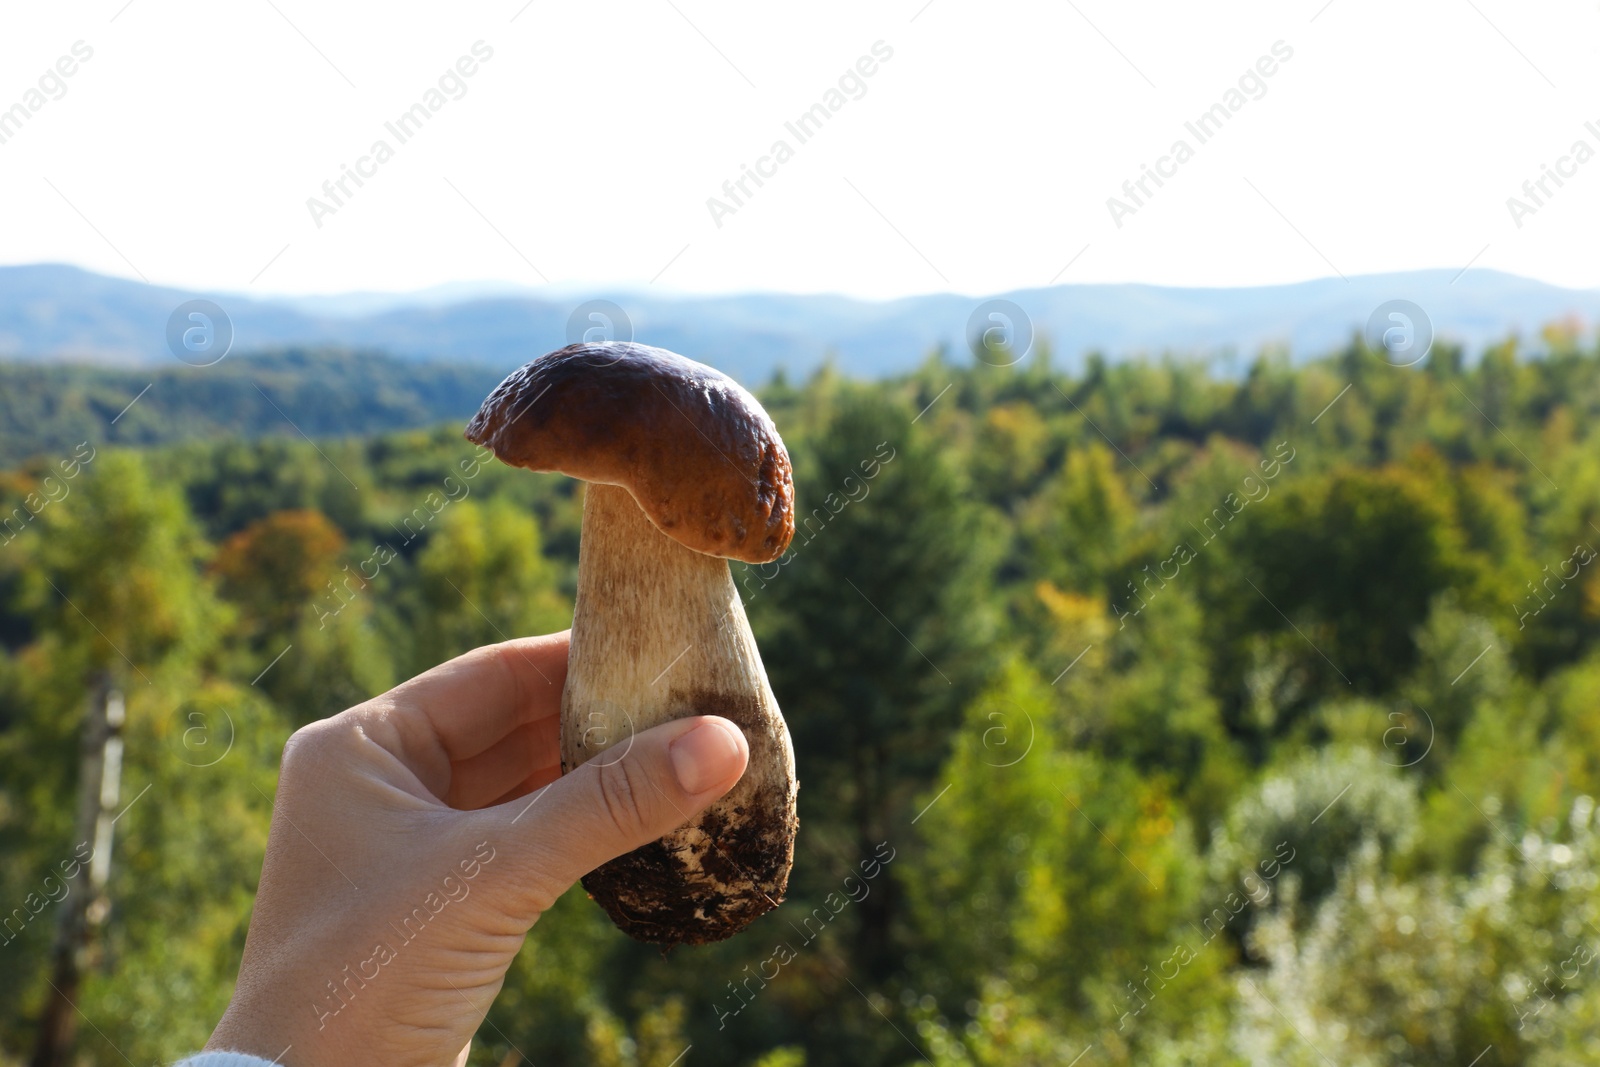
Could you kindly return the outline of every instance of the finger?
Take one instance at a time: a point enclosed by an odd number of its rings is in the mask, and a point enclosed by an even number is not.
[[[481,805],[485,807],[498,806],[528,795],[554,782],[562,776],[560,767],[558,763],[547,767],[537,769],[521,782],[498,797],[491,804]]]
[[[526,638],[481,647],[436,667],[353,710],[374,739],[408,767],[438,797],[449,789],[451,763],[467,760],[482,753],[522,725],[558,715],[566,672],[568,632],[540,637]]]
[[[487,750],[468,759],[452,762],[450,787],[444,799],[450,806],[464,810],[479,808],[506,797],[509,791],[529,779],[532,773],[560,767],[559,737],[560,727],[559,717],[551,716],[518,727]]]
[[[638,734],[620,757],[612,750],[582,765],[531,797],[490,810],[510,840],[520,840],[531,877],[521,881],[523,920],[530,923],[562,892],[594,868],[682,826],[733,786],[743,774],[750,754],[743,733],[728,720],[706,715],[675,720]]]

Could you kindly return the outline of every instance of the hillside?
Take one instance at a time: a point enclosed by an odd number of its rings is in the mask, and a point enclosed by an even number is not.
[[[144,446],[194,439],[249,438],[280,434],[340,437],[416,427],[469,417],[504,372],[475,363],[411,363],[383,355],[330,349],[292,349],[256,354],[236,354],[209,368],[188,367],[171,360],[153,367],[113,367],[56,363],[0,363],[0,464],[10,464],[31,456],[68,454],[79,441]]]

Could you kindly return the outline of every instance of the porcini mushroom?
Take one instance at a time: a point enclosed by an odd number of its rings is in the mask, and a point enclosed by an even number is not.
[[[788,454],[772,422],[755,398],[726,375],[668,351],[630,343],[573,344],[535,360],[508,376],[487,398],[465,432],[508,464],[586,480],[575,609],[561,716],[562,773],[630,742],[634,733],[683,716],[714,713],[735,722],[749,742],[748,769],[731,791],[684,827],[590,872],[582,884],[622,930],[641,941],[667,946],[724,940],[783,900],[797,827],[794,759],[789,734],[771,690],[726,559],[763,563],[778,559],[794,535],[793,490]]]

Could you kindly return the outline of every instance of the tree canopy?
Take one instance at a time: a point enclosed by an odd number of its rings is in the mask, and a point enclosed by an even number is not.
[[[1600,773],[1600,350],[1557,330],[1534,358],[1509,341],[1472,362],[1442,345],[1425,364],[1399,369],[1354,344],[1300,367],[1269,353],[1232,379],[1180,360],[1090,361],[1080,376],[1052,371],[1047,352],[1014,367],[954,366],[935,354],[913,375],[867,384],[827,367],[802,384],[779,379],[762,393],[795,458],[799,533],[780,562],[732,568],[797,747],[801,827],[789,900],[737,939],[664,956],[625,938],[575,889],[535,927],[475,1045],[473,1064],[572,1062],[667,1067],[692,1043],[696,1061],[749,1065],[1466,1064],[1491,1046],[1495,1064],[1592,1063],[1600,994],[1600,854],[1593,817]],[[582,493],[569,479],[504,468],[461,439],[459,425],[369,433],[359,420],[333,436],[340,400],[286,384],[275,403],[314,410],[315,443],[288,434],[184,440],[81,435],[82,388],[59,395],[63,421],[49,433],[13,426],[32,451],[0,477],[0,723],[0,1063],[25,1055],[48,989],[45,967],[56,911],[45,878],[73,854],[78,732],[97,678],[125,693],[127,758],[105,946],[82,992],[84,1063],[167,1062],[199,1046],[227,1000],[243,940],[283,742],[291,731],[474,646],[569,623]]]

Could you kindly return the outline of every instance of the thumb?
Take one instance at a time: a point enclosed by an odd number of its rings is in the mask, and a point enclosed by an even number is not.
[[[659,725],[605,751],[537,793],[499,807],[515,825],[506,828],[534,869],[527,888],[540,890],[534,918],[581,877],[605,863],[681,827],[734,786],[745,771],[749,754],[747,741],[734,723],[715,716],[694,716]]]

